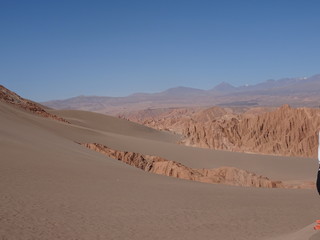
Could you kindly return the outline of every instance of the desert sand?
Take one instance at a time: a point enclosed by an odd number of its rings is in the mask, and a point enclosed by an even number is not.
[[[156,239],[223,239],[228,240],[285,239],[319,239],[320,234],[312,229],[313,222],[320,217],[320,199],[316,190],[294,189],[239,187],[220,184],[208,184],[158,175],[142,171],[77,144],[76,142],[87,143],[97,142],[115,149],[159,156],[175,161],[194,168],[214,168],[222,166],[232,166],[254,172],[280,181],[314,181],[317,170],[317,160],[308,158],[281,157],[220,151],[183,146],[175,143],[179,140],[179,135],[158,131],[120,119],[83,111],[47,111],[67,120],[69,123],[47,118],[27,112],[12,105],[0,102],[0,239]]]

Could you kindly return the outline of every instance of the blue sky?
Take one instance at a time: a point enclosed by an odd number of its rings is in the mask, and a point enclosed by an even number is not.
[[[270,79],[311,76],[319,73],[320,39],[320,0],[198,0],[193,1],[183,0],[147,0],[83,1],[79,0],[75,1],[32,1],[0,0],[0,83],[23,96],[38,101],[66,98],[81,95],[123,96],[136,92],[155,92],[178,86],[185,86],[203,89],[209,89],[223,81],[236,85],[253,84]]]

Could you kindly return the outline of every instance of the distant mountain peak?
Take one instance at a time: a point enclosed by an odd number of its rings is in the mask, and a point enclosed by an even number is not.
[[[171,88],[166,90],[162,92],[159,93],[162,94],[168,94],[181,95],[196,94],[203,93],[206,91],[200,89],[188,87],[179,86],[177,87]]]
[[[203,90],[195,88],[179,86],[155,93],[139,93],[130,95],[126,97],[102,97],[96,96],[86,97],[80,97],[56,101],[51,101],[42,103],[50,107],[60,109],[73,109],[93,111],[115,115],[126,111],[139,110],[145,109],[149,107],[154,108],[196,106],[210,106],[214,105],[225,106],[252,106],[256,105],[267,106],[278,106],[287,103],[294,107],[302,106],[317,107],[318,109],[320,98],[319,94],[320,90],[320,74],[306,78],[302,77],[298,78],[285,78],[277,80],[270,79],[260,83],[251,85],[246,84],[242,86],[236,87],[226,82],[222,82],[210,90]]]
[[[202,89],[200,89],[194,88],[182,86],[178,86],[176,87],[170,88],[164,91],[191,91],[195,90],[197,91]]]
[[[221,92],[226,92],[233,91],[237,88],[232,85],[226,82],[221,82],[221,83],[215,86],[212,90],[218,91]]]

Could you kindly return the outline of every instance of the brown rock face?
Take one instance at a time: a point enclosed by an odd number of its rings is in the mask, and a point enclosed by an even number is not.
[[[5,86],[0,85],[0,100],[7,103],[14,105],[20,108],[33,113],[39,115],[43,117],[49,118],[63,122],[69,123],[68,121],[62,118],[47,112],[39,105],[33,102],[28,100],[21,97],[20,96],[4,87]]]
[[[183,142],[189,145],[234,151],[251,152],[282,155],[289,156],[316,157],[318,143],[317,132],[320,128],[320,111],[317,109],[309,109],[305,108],[297,109],[290,108],[287,104],[275,111],[266,113],[256,116],[250,116],[242,115],[226,120],[217,119],[210,122],[199,123],[197,122],[190,122],[183,134],[188,137]]]
[[[295,109],[285,105],[275,110],[257,108],[245,110],[241,113],[232,110],[215,107],[204,110],[191,112],[186,110],[180,114],[171,110],[164,114],[152,117],[145,118],[129,117],[129,119],[157,129],[169,130],[181,134],[185,137],[181,143],[192,146],[224,150],[290,156],[311,157],[316,157],[318,144],[317,133],[320,128],[320,109],[300,108]]]
[[[156,156],[147,155],[143,155],[139,153],[119,151],[112,149],[100,144],[94,143],[85,143],[80,145],[82,145],[88,148],[101,153],[130,165],[148,172],[178,178],[208,183],[219,183],[238,186],[273,188],[296,188],[301,186],[289,186],[279,181],[273,181],[264,176],[260,176],[250,172],[232,167],[222,167],[214,169],[196,169],[190,168],[182,164]]]

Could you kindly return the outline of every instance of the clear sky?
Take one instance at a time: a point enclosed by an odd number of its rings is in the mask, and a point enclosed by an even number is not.
[[[136,92],[157,92],[171,87],[182,86],[209,89],[223,81],[236,85],[253,84],[270,79],[311,76],[320,73],[320,0],[180,0],[106,0],[96,1],[46,0],[32,1],[0,0],[0,83],[23,96],[38,101],[66,98],[81,95],[123,96]]]

